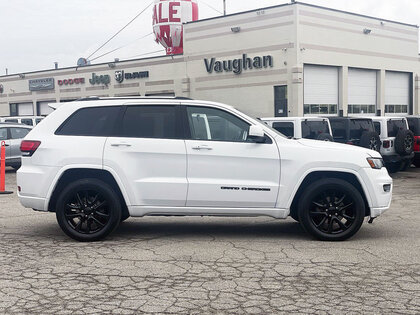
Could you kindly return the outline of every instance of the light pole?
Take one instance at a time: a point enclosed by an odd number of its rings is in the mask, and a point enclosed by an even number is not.
[[[223,10],[225,16],[226,14],[226,0],[223,0],[223,4],[224,12]]]

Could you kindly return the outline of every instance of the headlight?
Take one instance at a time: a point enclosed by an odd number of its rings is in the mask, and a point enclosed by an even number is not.
[[[367,158],[367,160],[372,169],[382,169],[380,168],[384,167],[384,162],[382,158]]]

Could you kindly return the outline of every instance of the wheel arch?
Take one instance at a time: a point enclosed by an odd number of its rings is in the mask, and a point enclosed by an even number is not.
[[[55,212],[55,208],[58,197],[61,192],[66,186],[69,183],[73,181],[85,178],[93,178],[98,179],[110,185],[115,191],[119,197],[121,202],[123,213],[128,215],[129,213],[128,209],[129,201],[125,193],[124,189],[121,188],[113,174],[107,170],[100,169],[96,168],[88,168],[79,167],[75,168],[70,168],[62,171],[57,180],[51,193],[48,201],[48,205],[47,209],[51,212]]]
[[[313,171],[308,173],[300,183],[299,187],[294,195],[290,208],[290,214],[297,214],[298,201],[301,196],[307,187],[312,183],[318,180],[325,178],[335,178],[344,180],[348,182],[354,186],[360,193],[364,201],[365,205],[365,216],[370,216],[370,204],[366,193],[366,189],[363,185],[361,179],[355,174],[350,172],[340,171]]]

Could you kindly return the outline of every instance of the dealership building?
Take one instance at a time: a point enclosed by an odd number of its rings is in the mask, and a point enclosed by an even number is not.
[[[418,35],[418,26],[296,2],[287,4],[192,22],[184,25],[184,54],[122,61],[113,61],[108,63],[0,76],[0,115],[47,115],[51,110],[46,104],[56,102],[66,102],[90,96],[110,97],[119,96],[179,96],[227,103],[253,116],[354,115],[407,115],[420,113],[419,84],[420,65]]]

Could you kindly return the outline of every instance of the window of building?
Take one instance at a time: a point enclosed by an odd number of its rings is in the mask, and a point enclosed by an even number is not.
[[[121,136],[125,137],[148,138],[171,139],[178,139],[182,138],[182,125],[179,119],[178,111],[176,106],[163,106],[155,105],[153,106],[128,106],[123,118],[121,129]]]
[[[30,129],[24,128],[10,128],[11,135],[11,139],[21,139],[23,138],[29,133]]]
[[[191,134],[192,139],[197,140],[227,141],[232,142],[247,142],[248,138],[249,124],[235,116],[222,110],[212,108],[200,107],[187,107],[187,111]]]
[[[294,137],[294,123],[290,122],[274,122],[273,124],[273,128],[281,133],[285,136],[290,138]]]
[[[337,111],[338,105],[332,104],[305,104],[304,107],[304,114],[313,115],[336,115]]]
[[[400,114],[408,114],[408,105],[385,105],[385,113],[389,113],[391,114],[395,113]]]
[[[108,136],[112,135],[119,112],[122,107],[116,106],[108,107],[96,107],[84,108],[77,111],[60,126],[56,133],[58,135],[83,136]]]
[[[376,112],[376,105],[355,105],[349,104],[348,107],[348,114],[375,114]]]

